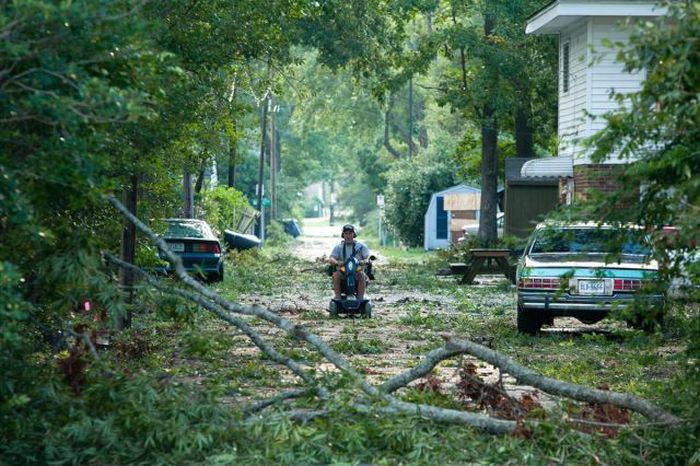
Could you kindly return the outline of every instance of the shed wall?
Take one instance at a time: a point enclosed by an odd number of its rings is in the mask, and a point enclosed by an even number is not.
[[[559,193],[558,184],[554,183],[544,185],[520,184],[511,183],[507,185],[505,196],[505,215],[504,234],[523,238],[528,236],[543,216],[555,209],[559,202]]]

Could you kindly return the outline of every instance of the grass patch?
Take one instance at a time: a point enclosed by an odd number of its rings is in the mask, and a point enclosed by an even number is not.
[[[362,354],[379,354],[386,351],[386,347],[385,342],[380,339],[375,337],[365,338],[361,338],[356,334],[354,334],[349,336],[343,337],[333,343],[332,348],[336,351],[345,355]]]

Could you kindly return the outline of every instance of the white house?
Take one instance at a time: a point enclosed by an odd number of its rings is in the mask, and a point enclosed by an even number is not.
[[[449,247],[457,238],[453,238],[461,229],[462,223],[468,220],[478,219],[479,212],[480,190],[466,185],[460,184],[435,193],[431,197],[429,205],[424,216],[424,250],[431,250]]]
[[[614,43],[628,43],[631,21],[652,20],[666,13],[666,9],[658,6],[655,1],[619,0],[555,0],[529,18],[526,28],[527,34],[550,34],[559,36],[559,70],[558,133],[559,139],[558,156],[570,158],[572,166],[573,178],[568,185],[576,198],[585,198],[585,191],[591,187],[604,190],[615,184],[615,164],[627,162],[612,155],[604,164],[594,165],[582,141],[604,127],[605,119],[596,117],[618,108],[618,103],[611,97],[613,92],[632,93],[638,91],[645,76],[641,73],[629,73],[624,71],[623,64],[616,60],[617,49]]]

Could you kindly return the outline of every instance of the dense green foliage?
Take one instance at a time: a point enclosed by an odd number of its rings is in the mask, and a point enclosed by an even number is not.
[[[411,246],[419,246],[423,245],[424,217],[433,193],[440,191],[454,184],[454,169],[452,165],[434,156],[430,157],[420,155],[413,158],[395,163],[392,170],[388,176],[386,218],[400,240]]]
[[[219,186],[211,190],[205,191],[199,204],[203,212],[203,216],[216,232],[221,236],[225,230],[240,225],[252,209],[248,201],[242,193],[233,188],[228,188],[223,186]]]

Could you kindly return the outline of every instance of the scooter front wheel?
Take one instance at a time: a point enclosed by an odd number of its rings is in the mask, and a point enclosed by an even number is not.
[[[364,305],[361,311],[361,317],[369,319],[372,318],[372,307],[371,302],[367,301]]]
[[[330,314],[331,317],[336,317],[338,316],[338,312],[337,303],[333,300],[332,299],[329,303],[328,310]]]

